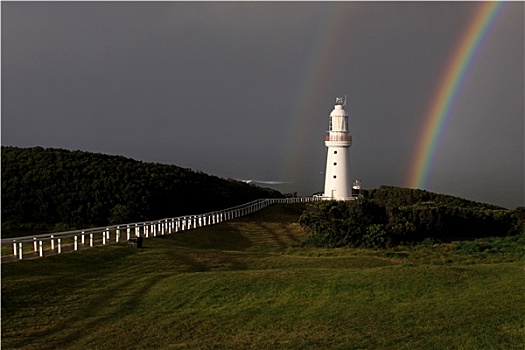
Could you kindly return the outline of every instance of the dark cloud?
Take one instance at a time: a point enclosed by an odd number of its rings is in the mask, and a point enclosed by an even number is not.
[[[347,94],[354,144],[351,149],[353,178],[361,178],[365,187],[405,184],[420,128],[453,51],[479,3],[469,2],[86,2],[2,2],[2,145],[58,147],[124,155],[135,159],[181,165],[225,177],[287,182],[275,188],[307,194],[322,190],[325,156],[324,135],[335,96]],[[523,3],[507,3],[490,30],[463,85],[431,170],[427,189],[512,207],[523,204],[524,179],[524,67]],[[308,83],[310,96],[301,110],[296,104]],[[330,52],[315,51],[323,47]]]

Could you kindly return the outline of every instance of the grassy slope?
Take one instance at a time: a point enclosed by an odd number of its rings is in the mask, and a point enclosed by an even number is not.
[[[273,206],[255,215],[203,229],[147,240],[143,251],[119,245],[98,247],[78,252],[2,265],[2,349],[9,349],[212,349],[320,349],[521,349],[524,343],[524,263],[502,253],[487,255],[456,252],[448,246],[424,247],[393,251],[300,249],[289,247],[305,238],[305,234],[295,222],[299,212],[291,207]]]

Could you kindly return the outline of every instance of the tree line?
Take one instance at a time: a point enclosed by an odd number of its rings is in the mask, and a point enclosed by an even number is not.
[[[231,179],[225,179],[178,166],[138,161],[121,156],[113,156],[96,153],[41,147],[23,148],[2,145],[2,231],[4,237],[15,234],[22,234],[24,230],[31,232],[55,229],[75,229],[151,220],[190,214],[197,214],[227,208],[261,198],[283,197],[280,192]]]
[[[304,244],[323,247],[336,247],[347,246],[371,248],[390,247],[408,242],[415,243],[428,239],[438,242],[445,242],[453,240],[477,238],[488,236],[500,236],[518,234],[524,232],[525,216],[525,207],[519,207],[511,210],[488,204],[476,202],[452,196],[433,193],[427,191],[387,186],[382,186],[378,189],[365,190],[362,197],[353,201],[324,201],[308,204],[300,219],[300,224],[311,233]]]

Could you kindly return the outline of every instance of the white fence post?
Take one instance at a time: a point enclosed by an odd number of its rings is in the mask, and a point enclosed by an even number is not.
[[[37,241],[36,237],[33,237],[33,244],[35,253],[37,251],[38,251],[37,245]]]
[[[23,243],[21,242],[19,242],[19,255],[18,253],[19,259],[23,259]]]
[[[39,242],[39,256],[42,257],[44,256],[43,251],[43,242],[41,239]]]
[[[90,234],[90,247],[93,247],[94,243],[93,237],[93,233],[91,231]]]
[[[14,256],[17,256],[18,252],[16,240],[13,240],[13,248]]]
[[[117,226],[115,233],[116,235],[116,241],[118,244],[120,237],[120,226]]]
[[[54,250],[55,248],[54,235],[51,235],[51,241],[50,239],[51,249]]]
[[[78,236],[75,235],[74,238],[74,249],[75,251],[78,250]]]
[[[61,238],[58,238],[58,253],[60,254],[62,251],[61,242]]]

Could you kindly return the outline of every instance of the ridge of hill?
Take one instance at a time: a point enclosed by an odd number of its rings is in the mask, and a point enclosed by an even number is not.
[[[283,196],[280,192],[235,180],[222,178],[174,165],[142,162],[121,156],[115,156],[89,152],[37,147],[25,148],[2,146],[2,231],[4,237],[42,230],[80,228],[149,220],[213,211],[245,203],[260,198],[274,198]]]

